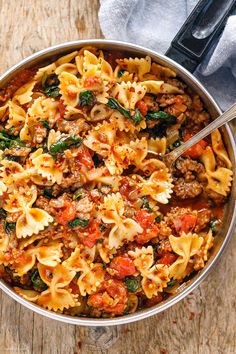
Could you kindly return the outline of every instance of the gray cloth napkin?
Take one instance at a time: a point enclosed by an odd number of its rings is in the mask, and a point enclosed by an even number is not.
[[[99,18],[102,31],[106,38],[132,42],[155,50],[161,53],[165,53],[169,46],[171,41],[197,2],[197,0],[100,0]],[[199,67],[194,74],[205,86],[218,102],[222,109],[224,110],[236,101],[236,15],[232,15],[228,20],[222,35],[215,47]]]

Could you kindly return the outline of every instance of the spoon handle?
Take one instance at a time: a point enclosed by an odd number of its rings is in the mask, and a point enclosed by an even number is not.
[[[187,141],[177,148],[168,154],[168,158],[171,159],[175,160],[180,156],[187,150],[214,131],[215,130],[236,117],[236,102],[235,104],[230,107],[230,108],[204,128]]]

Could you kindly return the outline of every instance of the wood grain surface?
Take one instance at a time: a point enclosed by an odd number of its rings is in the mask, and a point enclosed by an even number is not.
[[[116,327],[98,328],[88,328],[65,324],[48,319],[34,313],[20,305],[1,292],[0,297],[1,310],[0,315],[0,354],[106,354],[127,353],[168,354],[176,353],[187,354],[227,354],[236,353],[236,298],[235,294],[236,276],[236,240],[234,236],[229,246],[217,266],[200,287],[181,302],[165,312],[148,319],[135,323]],[[99,4],[98,0],[0,0],[0,44],[1,48],[0,61],[0,73],[26,56],[46,47],[52,45],[70,40],[86,38],[101,38],[102,34],[99,25],[97,15]]]

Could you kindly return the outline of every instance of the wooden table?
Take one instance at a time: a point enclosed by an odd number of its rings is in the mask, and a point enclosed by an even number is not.
[[[164,313],[136,323],[117,327],[97,328],[88,328],[65,324],[45,318],[23,307],[1,292],[0,297],[1,308],[0,317],[0,354],[68,354],[81,353],[86,354],[109,353],[114,354],[118,353],[125,354],[131,353],[164,354],[198,354],[225,354],[236,353],[236,298],[235,294],[236,274],[236,240],[234,236],[230,244],[217,267],[199,288],[182,301]],[[0,0],[0,41],[1,45],[0,66],[1,73],[9,67],[30,54],[48,46],[71,40],[86,38],[102,38],[97,16],[99,0]]]

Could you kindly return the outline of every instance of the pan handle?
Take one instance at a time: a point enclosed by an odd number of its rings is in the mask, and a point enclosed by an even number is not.
[[[173,40],[169,49],[167,50],[166,55],[183,66],[191,72],[194,71],[216,41],[224,27],[227,19],[234,10],[236,10],[236,0],[200,0],[187,19]]]

